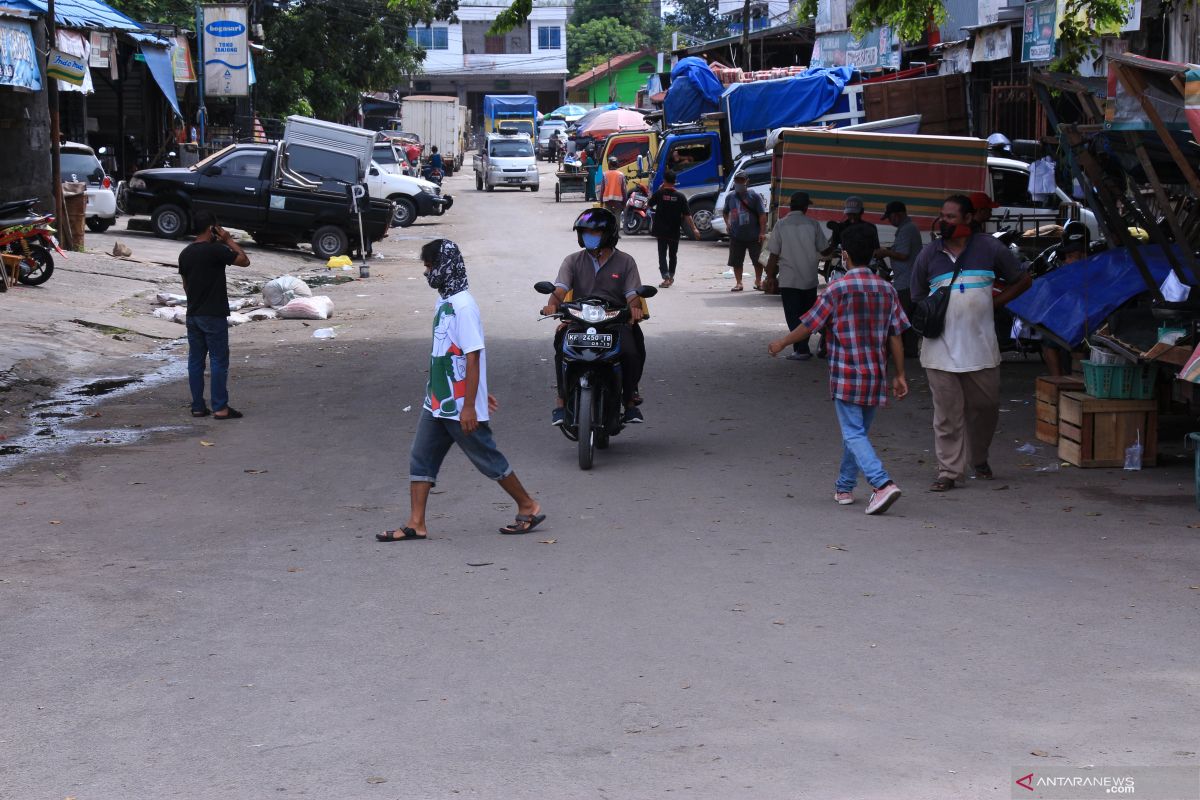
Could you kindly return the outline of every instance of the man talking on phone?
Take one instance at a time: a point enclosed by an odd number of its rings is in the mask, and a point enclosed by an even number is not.
[[[197,211],[192,219],[198,233],[194,241],[182,250],[179,256],[179,268],[187,299],[188,372],[191,395],[191,413],[194,418],[212,415],[217,420],[239,419],[244,415],[228,405],[227,381],[229,364],[228,328],[229,305],[225,273],[226,265],[248,267],[250,263],[248,256],[228,232],[220,228],[215,217],[208,211]],[[206,357],[210,366],[212,410],[204,403],[204,376]]]

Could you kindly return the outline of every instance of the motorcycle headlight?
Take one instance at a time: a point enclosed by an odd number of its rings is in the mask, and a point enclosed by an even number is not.
[[[615,315],[616,312],[608,312],[602,306],[594,305],[585,305],[580,309],[571,311],[572,315],[578,319],[590,324],[600,323]]]
[[[128,184],[130,189],[138,190],[142,190],[146,188],[146,184],[144,180],[136,176],[131,178]]]

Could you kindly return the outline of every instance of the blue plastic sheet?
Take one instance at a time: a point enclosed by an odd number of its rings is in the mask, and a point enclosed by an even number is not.
[[[758,82],[735,84],[724,91],[724,99],[727,104],[731,133],[765,131],[779,127],[805,125],[828,113],[842,95],[845,85],[854,78],[854,67],[843,67],[811,69],[798,76]]]
[[[1130,299],[1149,290],[1128,250],[1122,248],[1102,252],[1075,263],[1063,266],[1036,280],[1030,289],[1007,305],[1007,309],[1022,320],[1045,329],[1068,346],[1074,347],[1103,325],[1109,315]],[[1170,263],[1160,246],[1144,246],[1139,251],[1158,285],[1164,281],[1171,269]]]
[[[176,115],[182,118],[182,114],[178,102],[170,53],[168,49],[143,43],[140,48],[146,64],[153,77],[173,109]]]
[[[686,57],[678,61],[671,70],[671,83],[664,100],[664,117],[668,124],[686,123],[698,121],[702,114],[718,111],[721,97],[724,88],[705,61],[697,57]]]

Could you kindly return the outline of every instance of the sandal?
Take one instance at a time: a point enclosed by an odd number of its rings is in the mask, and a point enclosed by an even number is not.
[[[498,530],[500,533],[508,535],[516,535],[530,532],[546,519],[546,514],[525,515],[517,514],[514,523]]]
[[[375,535],[377,540],[381,542],[391,542],[413,540],[425,540],[429,537],[426,535],[420,535],[416,533],[415,529],[404,527],[398,530],[388,530],[383,533]]]
[[[220,416],[214,413],[213,418],[217,420],[222,420],[239,419],[244,417],[244,414],[227,405],[224,410],[227,412],[224,416]]]
[[[993,470],[986,461],[982,464],[974,466],[975,478],[982,480],[994,480],[994,475]]]
[[[955,488],[955,481],[952,479],[944,477],[938,477],[931,485],[928,490],[931,492],[945,492]]]
[[[734,292],[741,292],[745,289],[742,285],[738,284],[729,291]]]
[[[207,408],[198,411],[193,409],[191,412],[192,417],[197,418],[207,417],[212,414],[211,410]]]

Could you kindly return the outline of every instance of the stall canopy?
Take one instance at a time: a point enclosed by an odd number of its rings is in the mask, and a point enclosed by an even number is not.
[[[177,116],[183,117],[178,102],[175,85],[174,68],[171,55],[171,48],[175,46],[172,41],[149,34],[130,33],[130,38],[137,42],[148,69]]]
[[[42,81],[33,37],[29,21],[24,19],[0,15],[0,86],[4,86],[31,91],[41,91]]]
[[[95,30],[137,31],[142,29],[136,21],[99,0],[55,0],[55,23],[68,27]],[[44,0],[3,0],[3,5],[44,15],[48,12],[48,3]]]

